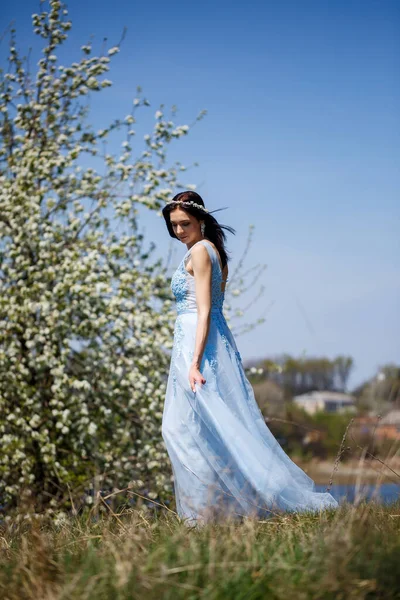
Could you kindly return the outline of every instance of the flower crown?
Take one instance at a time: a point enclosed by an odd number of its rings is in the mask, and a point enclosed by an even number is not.
[[[208,213],[209,212],[207,208],[192,201],[182,201],[178,200],[176,201],[171,201],[167,203],[170,204],[177,204],[187,206],[192,206],[203,211]]]

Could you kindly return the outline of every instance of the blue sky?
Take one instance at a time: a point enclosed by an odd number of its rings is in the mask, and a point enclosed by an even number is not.
[[[233,268],[244,248],[250,223],[256,225],[247,264],[249,268],[258,262],[269,265],[261,278],[267,290],[254,311],[255,318],[269,305],[266,323],[236,340],[244,359],[284,353],[333,356],[350,353],[357,363],[350,382],[351,386],[374,374],[379,365],[400,359],[399,171],[400,97],[400,4],[395,0],[334,0],[227,2],[151,2],[72,0],[68,3],[73,29],[62,56],[78,56],[78,49],[92,34],[99,49],[105,36],[111,46],[118,42],[125,25],[128,33],[108,75],[114,85],[92,101],[92,119],[99,127],[128,113],[138,84],[152,106],[139,114],[138,132],[150,131],[154,113],[161,103],[178,106],[177,122],[189,125],[202,108],[209,113],[186,137],[171,148],[170,159],[189,165],[196,161],[200,164],[186,173],[184,182],[196,184],[209,209],[229,206],[215,216],[238,231],[228,242]],[[10,3],[2,9],[4,26],[15,17],[20,47],[27,47],[34,41],[30,29],[30,13],[37,11],[38,1],[20,0],[17,11]],[[170,241],[162,221],[153,214],[142,215],[147,236],[157,241],[160,254],[167,251]],[[176,264],[187,248],[176,241]]]

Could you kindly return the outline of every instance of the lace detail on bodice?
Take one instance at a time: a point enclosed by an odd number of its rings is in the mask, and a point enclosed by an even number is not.
[[[175,272],[172,278],[171,283],[171,289],[175,297],[176,302],[176,306],[178,313],[183,311],[187,306],[187,299],[189,290],[188,279],[185,273],[186,271],[183,260],[182,260],[179,266]]]
[[[195,288],[195,279],[185,268],[190,256],[191,251],[194,246],[191,247],[185,255],[172,277],[171,284],[171,288],[176,300],[177,313],[180,314],[184,312],[192,312],[197,311]],[[217,254],[211,243],[207,240],[201,240],[196,243],[202,243],[207,248],[212,264],[212,281],[211,285],[212,305],[212,310],[222,310],[224,299],[224,292],[221,291],[222,273]]]

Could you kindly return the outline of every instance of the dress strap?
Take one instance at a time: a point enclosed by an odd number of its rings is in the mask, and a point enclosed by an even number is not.
[[[203,239],[205,240],[201,240],[197,243],[206,243],[206,247],[211,247],[212,252],[214,257],[217,262],[219,267],[222,275],[222,268],[220,262],[219,256],[211,242],[209,240]]]

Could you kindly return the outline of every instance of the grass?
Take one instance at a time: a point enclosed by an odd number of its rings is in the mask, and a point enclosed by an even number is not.
[[[386,506],[370,503],[357,506],[344,505],[338,510],[315,515],[297,514],[275,517],[266,521],[246,520],[241,523],[222,523],[191,530],[170,513],[151,516],[136,510],[125,511],[118,516],[100,516],[96,522],[79,516],[72,517],[62,525],[27,522],[8,522],[0,532],[0,597],[4,600],[72,600],[184,599],[231,600],[386,599],[400,598],[400,503]]]

